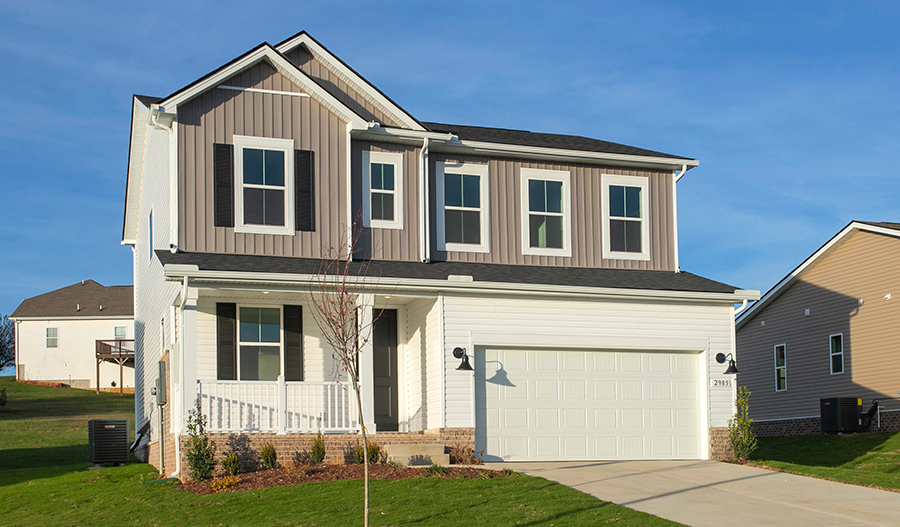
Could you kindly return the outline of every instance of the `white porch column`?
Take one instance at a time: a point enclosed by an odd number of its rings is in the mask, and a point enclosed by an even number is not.
[[[373,346],[371,339],[372,335],[372,323],[374,295],[368,294],[358,296],[357,303],[359,310],[359,324],[360,332],[358,336],[360,344],[359,370],[360,376],[360,390],[363,414],[360,418],[366,427],[368,433],[376,433],[376,427],[374,420],[374,388],[373,383],[374,369]]]
[[[182,344],[180,348],[180,374],[178,379],[181,393],[179,398],[181,406],[177,415],[178,421],[172,423],[174,431],[177,435],[184,434],[188,413],[194,406],[198,394],[197,379],[197,311],[198,289],[188,287],[187,292],[187,297],[182,310],[181,331]]]

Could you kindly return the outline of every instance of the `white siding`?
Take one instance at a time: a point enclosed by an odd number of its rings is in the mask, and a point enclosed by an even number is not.
[[[490,346],[536,347],[562,349],[628,349],[654,351],[680,351],[705,353],[709,371],[701,372],[701,396],[708,399],[708,412],[701,426],[724,427],[733,413],[733,388],[708,388],[710,379],[731,377],[722,375],[726,367],[715,362],[716,353],[733,353],[732,304],[568,300],[541,298],[445,296],[443,310],[444,340],[441,354],[446,381],[445,396],[446,427],[474,427],[474,383],[472,372],[456,371],[460,361],[452,357],[451,350],[457,346],[465,347],[471,356],[476,346]]]
[[[430,350],[434,356],[434,350],[439,348],[439,342],[434,339],[436,330],[432,330],[429,341],[429,327],[427,323],[429,314],[435,307],[436,301],[429,299],[420,299],[409,303],[406,307],[407,320],[406,321],[407,349],[405,365],[406,393],[406,413],[410,431],[419,431],[428,428],[429,409],[427,392],[428,384],[428,372],[426,367]],[[432,412],[439,408],[431,408]]]
[[[158,438],[156,427],[159,421],[155,417],[155,397],[150,395],[150,389],[154,386],[158,373],[157,363],[162,357],[163,349],[173,345],[171,338],[174,333],[170,308],[179,293],[179,284],[165,281],[162,266],[155,256],[151,259],[151,252],[154,248],[167,250],[174,240],[170,240],[170,136],[168,132],[152,128],[146,131],[142,179],[141,180],[137,233],[133,253],[135,304],[134,332],[136,353],[135,376],[135,424],[139,429],[153,414],[151,435]],[[153,213],[153,249],[149,245],[149,217],[151,209]],[[163,320],[166,327],[160,327]]]
[[[132,318],[117,318],[113,319],[22,320],[19,324],[18,336],[19,364],[24,365],[24,380],[56,381],[79,386],[85,383],[92,388],[97,388],[95,349],[95,341],[102,339],[113,339],[115,327],[126,326],[126,339],[133,338],[134,326]],[[111,388],[110,383],[114,381],[119,385],[119,365],[105,361],[101,366],[100,378],[101,388]],[[46,348],[46,328],[58,328],[58,348]],[[134,387],[134,368],[124,367],[123,385],[127,388]]]

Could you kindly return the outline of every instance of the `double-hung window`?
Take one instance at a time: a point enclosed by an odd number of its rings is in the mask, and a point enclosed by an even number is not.
[[[118,340],[127,338],[126,337],[127,331],[127,327],[125,326],[118,326],[114,327],[114,338]]]
[[[601,178],[602,206],[602,258],[632,260],[649,260],[649,179],[644,177],[612,175],[603,174]]]
[[[281,373],[281,309],[277,307],[246,307],[240,306],[238,316],[239,380],[275,381]]]
[[[234,140],[235,172],[235,231],[247,233],[294,234],[294,204],[293,177],[294,171],[293,140],[242,136],[235,135]]]
[[[364,191],[363,202],[363,215],[366,226],[375,228],[398,229],[403,229],[403,154],[396,153],[374,152],[364,151],[362,160],[363,168]]]
[[[843,344],[842,334],[829,335],[830,357],[830,374],[838,374],[843,373],[844,369]]]
[[[562,171],[522,168],[521,173],[522,238],[523,254],[530,255],[560,256],[571,257],[570,172]]]
[[[784,344],[774,346],[775,381],[775,391],[782,391],[786,390],[786,345]]]
[[[58,348],[58,327],[48,327],[45,332],[46,340],[46,348]]]
[[[436,167],[437,194],[438,208],[437,225],[438,237],[437,242],[438,250],[448,251],[489,252],[488,177],[488,166],[484,165],[442,162],[437,162]]]

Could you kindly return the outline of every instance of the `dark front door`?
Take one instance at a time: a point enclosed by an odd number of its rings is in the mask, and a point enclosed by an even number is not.
[[[374,324],[372,337],[373,345],[374,376],[373,380],[374,392],[374,418],[377,432],[384,431],[397,431],[399,423],[398,419],[397,360],[397,310],[384,310]]]

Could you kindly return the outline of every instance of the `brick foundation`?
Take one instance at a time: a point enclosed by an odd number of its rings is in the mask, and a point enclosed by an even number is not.
[[[822,433],[820,417],[765,421],[754,421],[752,425],[755,433],[760,437],[770,437],[816,435]],[[900,410],[882,411],[880,415],[880,428],[878,424],[878,417],[874,418],[868,432],[893,432],[900,431]]]
[[[709,452],[711,460],[720,461],[727,461],[734,459],[734,453],[731,447],[729,435],[729,429],[726,427],[709,428]]]

